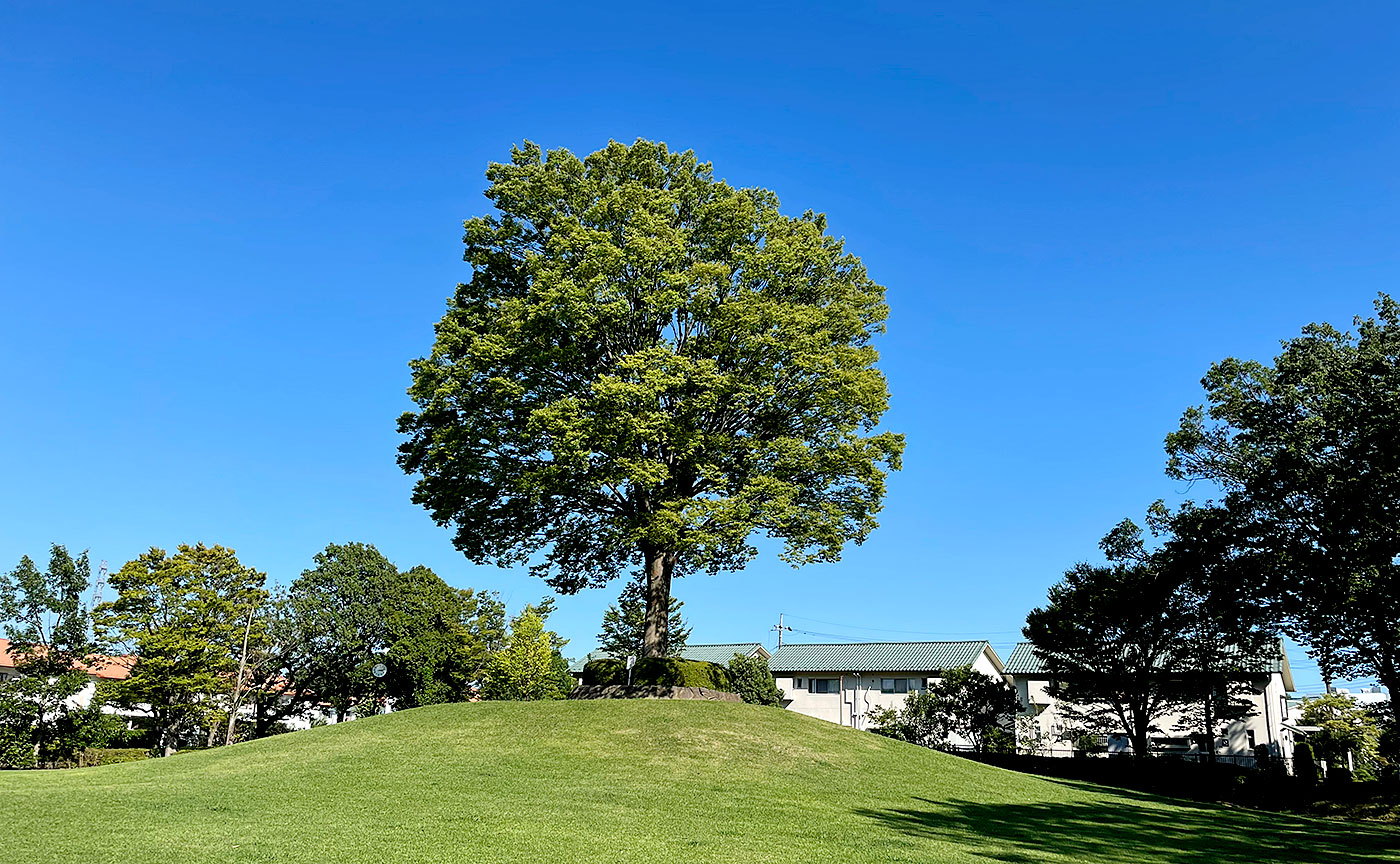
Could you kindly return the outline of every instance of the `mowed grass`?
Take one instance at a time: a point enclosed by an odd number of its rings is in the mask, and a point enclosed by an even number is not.
[[[1017,774],[772,709],[736,704],[662,701],[581,701],[436,706],[167,759],[68,771],[0,773],[1,859],[7,862],[493,862],[1053,862],[1355,862],[1400,860],[1400,833],[1389,829],[1193,805]]]

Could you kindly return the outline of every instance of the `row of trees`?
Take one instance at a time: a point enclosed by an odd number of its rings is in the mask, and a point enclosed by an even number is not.
[[[425,566],[401,570],[370,544],[330,544],[301,576],[284,589],[268,589],[265,574],[239,562],[233,550],[218,546],[181,546],[172,554],[156,548],[127,563],[107,579],[115,598],[90,610],[82,603],[92,577],[86,554],[73,558],[62,545],[52,548],[48,568],[42,571],[27,557],[0,579],[0,608],[19,677],[0,686],[0,760],[15,765],[60,761],[89,746],[101,746],[120,736],[125,724],[100,708],[105,705],[130,710],[149,723],[150,744],[161,754],[195,743],[207,746],[281,732],[292,718],[332,714],[340,721],[354,714],[464,700],[563,698],[573,685],[559,637],[544,627],[554,601],[528,606],[511,620],[496,593],[453,589]],[[74,707],[74,699],[89,683],[89,671],[111,654],[130,671],[125,677],[102,681],[87,707]]]
[[[1272,365],[1230,358],[1213,365],[1203,380],[1208,404],[1190,408],[1166,441],[1168,475],[1212,488],[1220,497],[1171,512],[1158,503],[1147,520],[1158,542],[1149,550],[1137,526],[1125,521],[1102,541],[1108,565],[1078,564],[1050,592],[1047,605],[1032,612],[1025,628],[1061,687],[1060,700],[1088,706],[1082,719],[1090,725],[1112,725],[1131,736],[1136,752],[1145,754],[1153,722],[1169,711],[1191,707],[1199,733],[1213,738],[1217,727],[1242,712],[1241,680],[1271,658],[1275,634],[1285,632],[1306,646],[1328,680],[1373,676],[1393,695],[1400,686],[1400,458],[1400,305],[1381,294],[1374,319],[1356,318],[1354,333],[1315,323],[1284,345]]]

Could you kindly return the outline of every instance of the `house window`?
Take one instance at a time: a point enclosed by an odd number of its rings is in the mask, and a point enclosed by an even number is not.
[[[808,680],[809,686],[809,692],[821,694],[831,694],[839,692],[839,684],[838,679],[819,679],[813,678]]]
[[[894,678],[883,678],[881,681],[881,693],[888,693],[903,694],[908,692],[909,679],[905,678],[896,679]]]
[[[793,685],[795,689],[801,689],[803,686],[803,679],[799,677],[794,677],[793,681]]]
[[[1255,739],[1255,731],[1251,729],[1246,731],[1248,749],[1252,752],[1256,746]]]

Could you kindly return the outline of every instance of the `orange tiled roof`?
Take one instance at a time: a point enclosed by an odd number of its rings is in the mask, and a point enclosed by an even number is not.
[[[137,658],[129,655],[113,656],[96,655],[80,664],[80,668],[100,679],[121,680],[128,678]],[[10,643],[8,639],[0,638],[0,667],[14,668],[17,662],[10,652]]]

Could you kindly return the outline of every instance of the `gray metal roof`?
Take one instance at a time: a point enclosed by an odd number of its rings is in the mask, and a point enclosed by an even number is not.
[[[784,645],[774,650],[768,666],[775,672],[936,672],[971,665],[983,651],[989,652],[996,664],[1001,664],[988,642],[981,640],[946,642],[882,642],[814,644],[804,643]]]
[[[766,657],[768,653],[761,643],[713,643],[688,645],[682,650],[679,656],[684,659],[725,664],[737,653],[746,656],[760,655]],[[570,671],[576,674],[581,674],[586,663],[598,659],[607,659],[612,655],[600,650],[595,650],[570,665]]]
[[[1045,676],[1047,672],[1042,658],[1036,653],[1034,644],[1030,642],[1019,642],[1004,666],[1006,674],[1032,677],[1037,676]],[[1282,673],[1285,679],[1285,688],[1292,691],[1292,678],[1284,643],[1281,639],[1278,644],[1278,653],[1267,663],[1267,671],[1271,673]]]

